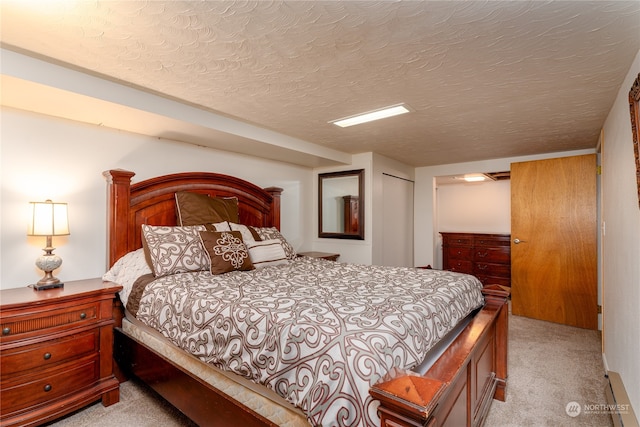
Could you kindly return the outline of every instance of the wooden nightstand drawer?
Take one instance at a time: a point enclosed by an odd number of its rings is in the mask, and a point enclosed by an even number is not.
[[[25,338],[35,334],[40,335],[50,333],[57,328],[62,329],[69,326],[75,326],[84,323],[95,322],[99,308],[99,303],[93,303],[71,308],[53,309],[14,317],[11,320],[3,321],[0,327],[1,331],[0,342],[6,342],[10,340]]]
[[[67,336],[63,338],[42,342],[32,345],[19,347],[2,352],[0,368],[2,377],[33,369],[45,368],[87,354],[99,351],[99,331],[95,329],[83,333]]]
[[[1,406],[3,415],[24,408],[69,394],[74,393],[92,384],[98,379],[99,369],[99,362],[98,355],[96,354],[73,363],[60,365],[58,369],[44,374],[30,375],[3,382]]]
[[[301,256],[305,256],[315,258],[320,258],[325,259],[331,261],[335,261],[339,258],[340,254],[334,253],[329,253],[313,251],[311,252],[301,252],[296,255]]]

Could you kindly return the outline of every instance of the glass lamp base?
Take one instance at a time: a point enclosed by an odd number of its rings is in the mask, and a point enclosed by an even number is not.
[[[65,285],[59,279],[52,275],[52,273],[55,269],[59,268],[62,263],[62,261],[60,257],[54,254],[49,252],[37,258],[35,265],[45,272],[44,277],[36,283],[33,287],[34,290],[43,290],[63,287]]]

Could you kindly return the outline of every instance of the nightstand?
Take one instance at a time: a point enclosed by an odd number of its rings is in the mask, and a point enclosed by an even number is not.
[[[310,252],[301,252],[296,255],[301,256],[305,256],[315,258],[320,258],[332,261],[337,261],[338,257],[339,259],[340,254],[312,251]]]
[[[119,402],[119,383],[113,373],[113,306],[116,293],[123,287],[111,282],[105,282],[99,279],[66,282],[63,288],[37,291],[27,287],[0,291],[0,422],[1,426],[28,425],[38,425],[52,420],[101,399],[104,407]]]

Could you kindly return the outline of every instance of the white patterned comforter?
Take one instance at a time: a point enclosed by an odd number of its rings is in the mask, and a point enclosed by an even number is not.
[[[357,265],[300,257],[289,264],[214,276],[208,272],[186,273],[160,278],[147,285],[141,296],[137,319],[157,330],[178,346],[206,362],[243,376],[272,389],[305,412],[313,426],[378,426],[377,403],[368,393],[369,388],[393,367],[410,370],[421,362],[431,347],[469,313],[482,304],[481,283],[473,276],[444,271]]]

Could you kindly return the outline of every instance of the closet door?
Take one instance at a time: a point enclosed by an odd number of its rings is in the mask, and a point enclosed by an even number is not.
[[[596,192],[596,154],[518,163],[511,164],[511,240],[512,290],[512,314],[590,329],[597,329],[597,215]]]
[[[414,267],[413,244],[413,212],[414,182],[383,173],[383,198],[384,202],[383,215],[383,226],[382,241],[383,245],[382,258],[382,265],[410,267]]]

